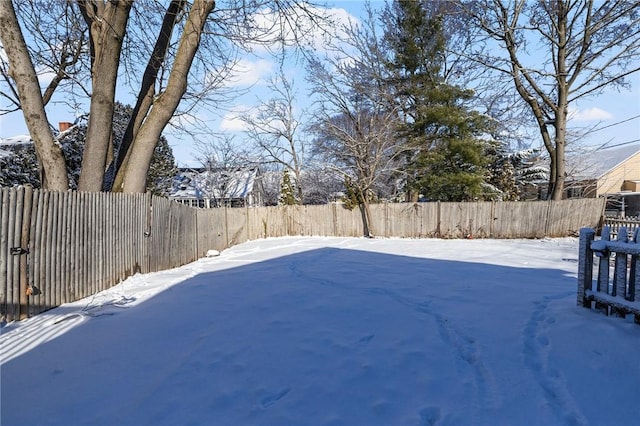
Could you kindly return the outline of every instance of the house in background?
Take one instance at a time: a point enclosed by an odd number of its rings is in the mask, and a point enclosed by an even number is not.
[[[568,177],[566,183],[565,198],[573,198],[582,197],[586,198],[607,197],[610,201],[608,209],[617,210],[618,214],[632,216],[640,214],[640,144],[636,143],[598,150],[569,159],[567,165]]]
[[[29,135],[19,135],[14,137],[4,138],[0,138],[0,148],[3,156],[8,156],[20,150],[33,146],[33,141]]]
[[[203,168],[182,168],[174,179],[173,188],[169,198],[186,205],[203,208],[224,207],[255,207],[263,205],[263,191],[259,168],[223,169],[210,170]]]

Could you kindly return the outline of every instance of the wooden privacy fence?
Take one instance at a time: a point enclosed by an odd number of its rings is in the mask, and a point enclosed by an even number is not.
[[[52,192],[22,188],[5,188],[0,190],[0,321],[11,321],[33,315],[68,302],[74,301],[108,288],[136,272],[148,273],[180,266],[205,255],[208,249],[222,250],[245,241],[271,237],[294,236],[363,236],[363,227],[359,210],[349,210],[339,205],[199,209],[147,194]],[[378,204],[371,206],[371,230],[375,236],[414,238],[432,237],[453,238],[531,238],[576,235],[581,227],[598,225],[604,208],[604,199],[580,199],[555,202],[455,203]]]
[[[610,241],[610,228],[604,227],[600,240],[595,240],[596,231],[591,228],[583,228],[580,233],[578,283],[577,300],[578,306],[582,306],[590,309],[594,308],[608,315],[625,316],[629,314],[633,314],[635,323],[640,324],[640,229],[635,230],[632,240],[628,239],[628,231],[624,228],[620,228],[616,241]],[[593,288],[594,254],[597,260],[597,280],[595,288]],[[613,274],[610,267],[612,259],[614,264]]]
[[[0,321],[10,321],[33,315],[68,302],[74,301],[108,288],[136,272],[152,272],[179,266],[197,259],[196,213],[194,209],[147,194],[86,193],[76,192],[51,192],[23,188],[11,189],[5,188],[0,191]]]
[[[395,203],[375,204],[371,206],[371,229],[374,236],[385,237],[420,238],[432,237],[441,238],[529,238],[577,236],[581,227],[588,226],[596,227],[600,222],[604,207],[604,199],[574,199],[561,201],[452,203]],[[253,239],[291,235],[343,236],[363,236],[362,220],[358,209],[351,211],[338,204],[315,206],[296,206],[236,209],[230,209],[226,214],[233,220],[229,224],[229,243],[235,243]],[[209,213],[205,210],[201,212],[205,217]]]

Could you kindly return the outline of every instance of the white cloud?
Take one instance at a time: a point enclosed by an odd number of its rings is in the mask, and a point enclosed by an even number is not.
[[[612,114],[604,110],[597,107],[593,107],[582,110],[570,110],[568,118],[575,121],[600,121],[609,120],[613,118]]]
[[[342,8],[333,8],[303,7],[297,4],[286,11],[287,19],[283,20],[282,15],[268,8],[264,8],[253,16],[255,29],[249,38],[256,41],[250,45],[255,52],[265,52],[271,49],[275,41],[282,42],[287,46],[291,46],[297,43],[310,47],[317,51],[324,50],[325,42],[329,38],[334,39],[341,32],[340,28],[350,22],[358,22],[358,19]],[[328,25],[319,25],[319,22],[331,23],[336,26],[330,29]],[[291,22],[296,22],[292,29]]]
[[[246,88],[257,84],[265,80],[265,77],[272,73],[273,67],[273,63],[270,61],[261,59],[254,61],[246,59],[241,59],[234,66],[230,76],[225,81],[224,85],[228,88]]]
[[[243,131],[247,129],[246,125],[240,118],[241,115],[252,112],[252,108],[248,106],[244,105],[237,105],[224,115],[220,123],[219,128],[222,131],[234,131],[239,132]]]

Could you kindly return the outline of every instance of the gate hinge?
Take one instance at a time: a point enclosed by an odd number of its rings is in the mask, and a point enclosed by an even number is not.
[[[11,247],[10,250],[11,255],[20,255],[29,254],[29,250],[28,248],[16,247]]]

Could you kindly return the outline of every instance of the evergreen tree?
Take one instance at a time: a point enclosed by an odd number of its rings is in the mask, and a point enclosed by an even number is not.
[[[23,147],[16,148],[10,156],[0,157],[0,186],[32,185],[35,189],[41,187],[38,162],[33,144],[27,144]],[[70,190],[77,190],[87,129],[86,117],[82,117],[76,124],[66,131],[56,135],[64,154]],[[153,158],[147,178],[147,190],[157,195],[168,196],[171,188],[172,180],[177,172],[172,150],[165,137],[162,135],[154,151]],[[130,106],[116,103],[113,128],[114,132],[113,139],[114,150],[124,133],[132,110]]]
[[[39,168],[33,144],[20,144],[9,149],[0,156],[0,186],[10,187],[22,185],[29,185],[39,189],[40,185]]]
[[[172,187],[173,179],[178,172],[172,150],[165,137],[161,136],[159,142],[155,147],[147,178],[147,191],[153,194],[166,197],[170,194]]]
[[[390,75],[389,82],[395,101],[400,103],[403,116],[403,124],[399,130],[399,136],[405,140],[409,148],[406,160],[406,189],[414,200],[419,193],[430,199],[454,201],[485,199],[485,194],[488,161],[485,155],[487,145],[480,137],[487,132],[491,123],[486,117],[469,109],[466,104],[474,95],[472,91],[447,84],[442,71],[445,43],[442,27],[442,20],[437,16],[428,16],[425,0],[396,0],[386,8],[384,14],[386,24],[384,40],[391,53],[391,59],[387,65]]]
[[[164,136],[160,136],[160,141],[156,144],[147,175],[146,190],[156,195],[164,196],[168,196],[171,190],[172,182],[174,177],[178,172],[172,150]],[[115,106],[113,122],[113,142],[114,156],[116,153],[117,147],[121,146],[121,141],[125,134],[133,109],[130,105],[126,105],[116,102]]]
[[[291,180],[291,177],[288,170],[286,168],[283,173],[279,202],[282,205],[295,205],[299,203],[296,197],[296,190]]]
[[[342,198],[342,202],[347,209],[352,210],[359,206],[362,202],[362,197],[353,182],[349,177],[345,177],[344,185],[345,189],[344,194]]]
[[[491,197],[492,200],[499,201],[517,201],[519,198],[519,191],[516,182],[516,171],[512,156],[503,149],[502,145],[496,143],[488,144],[488,151],[489,163],[487,181],[487,198]]]

